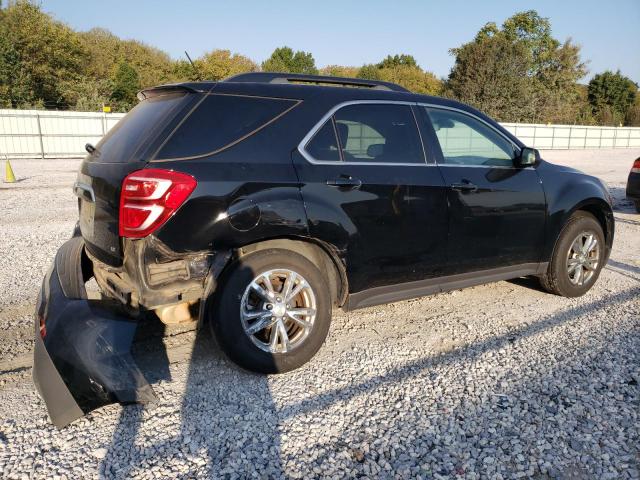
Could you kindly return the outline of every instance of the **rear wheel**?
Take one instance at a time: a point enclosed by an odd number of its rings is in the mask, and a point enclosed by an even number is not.
[[[210,321],[213,332],[223,350],[233,361],[246,369],[262,373],[273,373],[284,372],[297,368],[310,360],[319,349],[327,336],[331,314],[331,304],[327,281],[315,265],[305,258],[293,252],[276,249],[269,249],[256,252],[241,258],[221,280],[222,290]]]
[[[548,292],[568,297],[575,297],[583,295],[591,288],[597,279],[603,266],[604,256],[604,234],[598,221],[590,214],[586,212],[576,212],[570,219],[558,238],[555,251],[546,273],[540,277],[541,284]]]

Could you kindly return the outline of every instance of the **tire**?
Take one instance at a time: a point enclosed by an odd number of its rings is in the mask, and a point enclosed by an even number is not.
[[[572,215],[558,237],[552,258],[550,262],[546,273],[540,277],[540,282],[543,288],[550,293],[567,297],[578,297],[583,295],[594,285],[601,271],[605,257],[605,240],[603,231],[601,226],[594,216],[587,212],[579,211]],[[576,254],[574,242],[578,242],[578,246],[586,246],[588,235],[592,235],[597,243],[586,256],[582,257],[582,249],[578,248],[580,254]],[[569,269],[570,264],[575,265],[581,265],[571,271]],[[580,283],[580,274],[582,274],[582,280]]]
[[[640,213],[640,200],[635,200],[634,202],[635,208],[637,213]]]
[[[209,319],[212,331],[222,349],[230,359],[243,368],[260,373],[283,373],[297,368],[309,361],[321,347],[328,333],[331,317],[331,300],[327,280],[317,267],[304,257],[294,252],[281,249],[259,250],[241,258],[220,279],[221,290],[211,310]],[[287,303],[282,293],[287,286],[287,278],[294,280],[289,283],[291,293],[300,292]],[[246,329],[257,328],[260,322],[270,322],[271,326],[261,328],[252,335]],[[282,333],[283,327],[290,344],[286,348]],[[261,274],[267,274],[273,291],[268,292],[267,277]],[[304,315],[299,312],[312,312],[316,315]],[[265,296],[269,294],[273,295],[267,303]],[[275,335],[275,349],[273,342],[274,329],[278,331]],[[257,319],[252,318],[257,312],[261,312]],[[296,320],[288,316],[294,312]],[[305,329],[303,321],[311,327]]]

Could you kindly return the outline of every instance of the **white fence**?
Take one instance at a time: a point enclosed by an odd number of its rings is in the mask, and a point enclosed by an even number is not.
[[[96,144],[105,133],[117,123],[125,114],[87,112],[20,110],[0,109],[0,158],[44,158],[81,157],[86,154],[84,147],[86,143]],[[504,127],[518,137],[526,145],[540,149],[640,148],[640,128],[622,127],[600,127],[572,125],[552,125],[503,123]]]
[[[640,127],[610,127],[567,125],[551,125],[504,123],[502,125],[528,146],[539,149],[570,149],[629,148],[640,147]]]
[[[125,114],[84,112],[23,110],[16,110],[0,109],[0,158],[45,158],[80,157],[86,154],[84,146],[87,142],[95,145],[106,132],[115,125]]]

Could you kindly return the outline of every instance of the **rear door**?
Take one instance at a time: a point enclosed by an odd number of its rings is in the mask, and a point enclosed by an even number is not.
[[[425,108],[425,121],[439,148],[437,159],[448,190],[449,212],[449,235],[447,243],[448,273],[453,274],[538,262],[544,242],[545,210],[545,198],[541,182],[534,167],[515,167],[513,160],[519,152],[517,147],[503,134],[479,118],[458,110],[432,107]]]
[[[313,237],[324,239],[343,250],[346,257],[350,294],[371,288],[418,280],[439,275],[444,265],[447,224],[446,192],[439,170],[431,158],[426,158],[412,105],[407,103],[361,101],[344,104],[330,113],[307,135],[294,155],[294,163],[302,185],[302,194],[307,212],[310,232]]]
[[[103,262],[116,266],[122,263],[122,250],[118,232],[120,188],[123,180],[128,174],[145,166],[158,141],[164,138],[174,119],[190,108],[200,95],[183,91],[173,91],[155,95],[141,102],[134,108],[97,144],[94,152],[86,157],[80,167],[74,189],[79,198],[80,229],[86,245],[90,252]]]

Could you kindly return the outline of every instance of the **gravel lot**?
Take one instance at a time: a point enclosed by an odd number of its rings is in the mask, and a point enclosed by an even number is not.
[[[175,327],[138,345],[140,364],[161,400],[154,408],[111,405],[59,431],[52,426],[29,378],[33,304],[44,273],[58,247],[69,237],[78,213],[70,190],[78,160],[13,161],[18,184],[0,184],[0,292],[0,478],[44,478],[259,477],[484,478],[640,478],[640,218],[624,198],[624,186],[631,163],[640,150],[542,152],[545,158],[596,174],[607,181],[616,200],[616,237],[612,258],[595,287],[581,299],[566,299],[545,294],[530,279],[504,282],[348,313],[336,312],[327,344],[310,364],[288,375],[265,377],[241,371],[222,357],[208,334]]]

